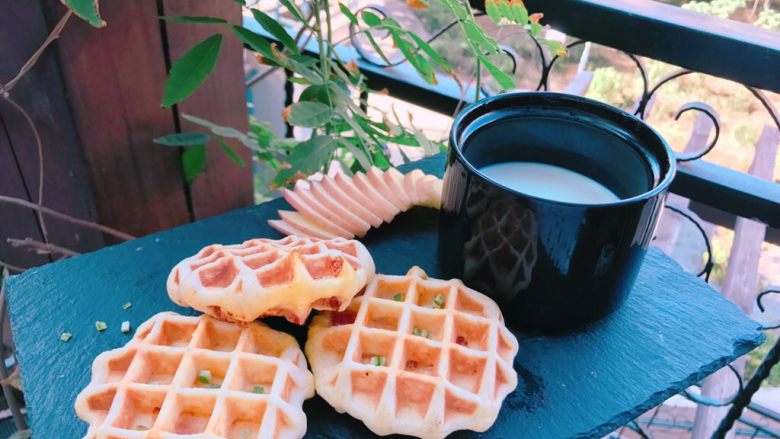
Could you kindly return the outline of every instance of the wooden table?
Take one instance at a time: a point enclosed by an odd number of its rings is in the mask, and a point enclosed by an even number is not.
[[[759,345],[764,337],[756,324],[704,282],[685,272],[675,262],[655,249],[647,256],[634,289],[623,307],[608,317],[575,332],[554,334],[517,334],[521,348],[514,364],[519,376],[518,388],[505,402],[498,421],[483,437],[531,437],[536,438],[599,437],[622,425]],[[191,310],[179,308],[169,300],[165,288],[166,277],[175,263],[210,243],[238,243],[253,237],[279,237],[265,222],[287,203],[276,200],[159,233],[29,271],[8,281],[7,297],[34,437],[76,438],[84,434],[87,426],[76,417],[72,407],[76,396],[89,380],[92,360],[100,352],[121,346],[131,337],[120,332],[121,321],[129,320],[134,328],[154,314],[166,310],[192,314]],[[398,217],[393,223],[371,233],[363,240],[374,256],[379,273],[402,274],[415,263],[435,277],[439,272],[436,256],[437,212],[420,207]],[[317,396],[306,403],[309,437],[367,437],[371,433],[359,422],[332,409]],[[444,158],[440,156],[415,164],[426,172],[441,174]],[[303,342],[305,330],[274,320],[271,324],[293,333]],[[108,329],[100,333],[94,328],[97,320],[106,321]],[[59,340],[62,331],[74,334],[67,344]],[[126,301],[133,304],[127,311],[121,307]]]

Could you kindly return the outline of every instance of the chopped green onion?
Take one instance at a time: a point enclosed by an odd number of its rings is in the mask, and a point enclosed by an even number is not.
[[[404,300],[404,295],[401,293],[397,293],[393,296],[393,300],[399,302]]]
[[[106,323],[102,321],[96,321],[95,324],[96,329],[100,332],[104,331],[107,327]]]
[[[265,392],[265,390],[263,386],[254,386],[254,387],[251,392],[251,393],[258,394],[264,394]]]
[[[60,337],[60,340],[67,343],[72,337],[72,334],[67,332],[63,332]]]
[[[123,321],[121,325],[121,329],[120,329],[122,333],[129,333],[130,331],[130,322],[128,321]]]
[[[212,383],[208,386],[213,389],[217,389],[221,387],[220,386],[219,384]]]
[[[122,305],[123,310],[126,310],[132,307],[132,303],[130,302],[128,302]]]
[[[375,366],[385,366],[386,364],[386,358],[382,356],[374,356],[370,358],[370,364],[374,365]]]
[[[416,336],[420,336],[426,338],[428,338],[430,332],[426,329],[421,329],[417,327],[414,327],[412,333],[412,334]]]
[[[212,375],[210,371],[206,370],[202,370],[198,372],[197,378],[200,383],[205,384],[210,384],[212,379]]]
[[[444,307],[445,301],[445,297],[441,294],[437,294],[433,299],[433,308],[437,309],[441,309]]]

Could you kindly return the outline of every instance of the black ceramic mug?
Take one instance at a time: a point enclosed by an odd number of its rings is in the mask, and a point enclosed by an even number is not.
[[[520,327],[558,329],[571,328],[602,317],[618,307],[630,291],[657,224],[676,168],[673,153],[659,134],[638,118],[612,106],[577,96],[545,92],[503,94],[482,100],[463,110],[454,121],[444,179],[439,242],[440,262],[448,275],[460,278],[469,286],[489,295],[500,304],[508,321]],[[495,181],[485,175],[485,167],[508,162],[534,162],[571,170],[602,185],[615,195],[609,202],[576,201],[578,187],[573,187],[575,201],[558,201],[540,197]]]

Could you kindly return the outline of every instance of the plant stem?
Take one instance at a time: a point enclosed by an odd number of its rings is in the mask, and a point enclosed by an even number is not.
[[[71,216],[43,206],[40,208],[41,212],[50,216],[108,234],[124,240],[130,240],[136,238],[133,236],[103,225],[73,217]],[[18,198],[0,195],[0,203],[9,203],[32,209],[38,209],[37,204]]]
[[[479,101],[480,97],[481,87],[481,59],[477,56],[476,63],[476,73],[475,96],[475,102]]]

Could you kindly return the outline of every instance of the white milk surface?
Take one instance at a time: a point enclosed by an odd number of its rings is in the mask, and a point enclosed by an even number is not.
[[[608,188],[596,181],[584,175],[566,168],[553,165],[535,162],[502,162],[480,168],[481,172],[492,180],[507,187],[524,194],[555,201],[584,204],[596,204],[616,201],[620,198]]]

